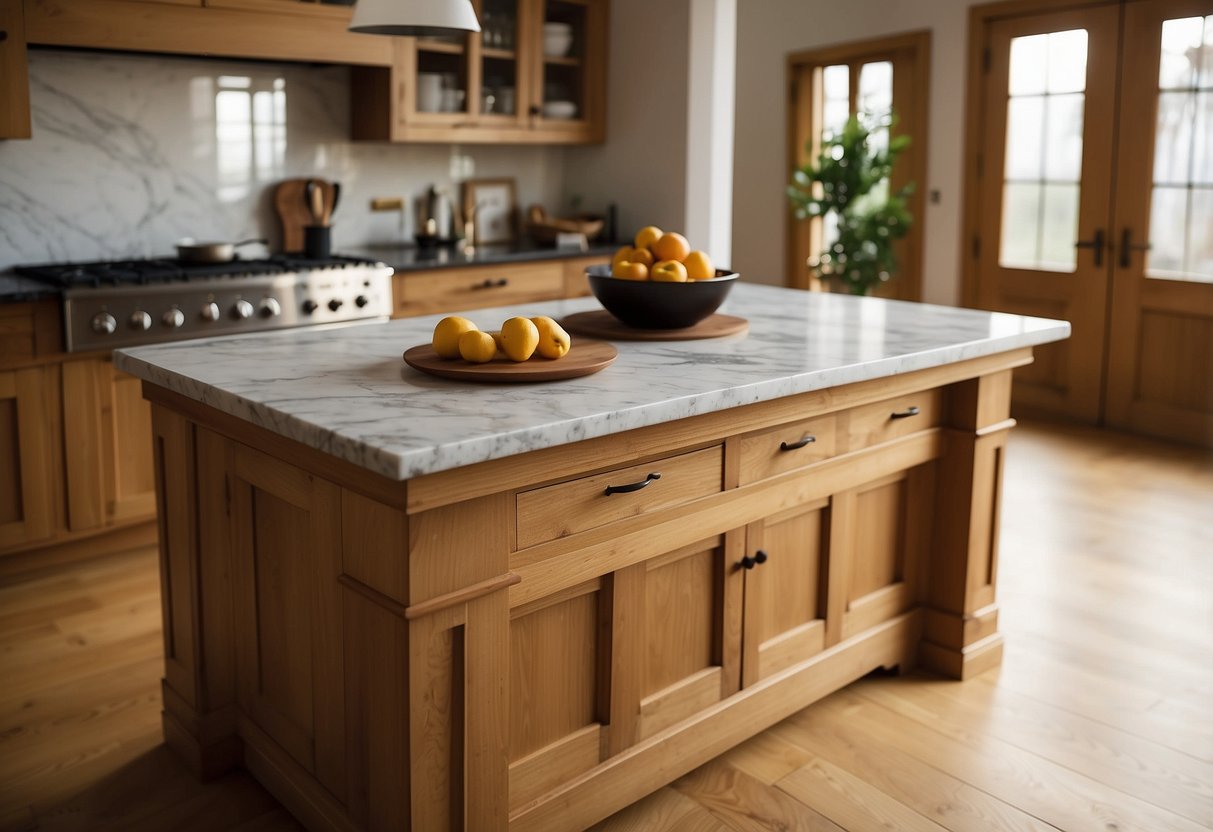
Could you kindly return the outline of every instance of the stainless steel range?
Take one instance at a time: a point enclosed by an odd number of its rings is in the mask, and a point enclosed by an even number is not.
[[[17,273],[63,288],[66,342],[67,351],[93,350],[219,335],[247,333],[308,325],[331,324],[387,318],[391,312],[391,268],[379,262],[338,256],[317,260],[277,255],[263,260],[237,260],[214,264],[196,264],[160,259],[15,267]]]

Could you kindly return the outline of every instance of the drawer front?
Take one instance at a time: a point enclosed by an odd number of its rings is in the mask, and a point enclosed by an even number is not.
[[[564,293],[564,276],[561,262],[546,263],[512,264],[430,272],[397,274],[393,279],[394,315],[398,317],[473,309],[562,298]],[[501,322],[485,322],[484,329],[496,329]]]
[[[836,451],[836,419],[832,414],[794,422],[741,438],[739,482],[743,485],[790,471],[835,455]]]
[[[934,389],[892,398],[850,410],[840,416],[840,423],[846,419],[847,450],[855,450],[874,445],[930,427],[940,424],[942,417],[942,390]]]
[[[582,532],[624,519],[674,507],[721,491],[723,454],[721,445],[705,449],[606,472],[517,494],[517,545],[519,549]],[[608,494],[606,489],[633,486],[648,480],[648,484],[630,491],[618,491]]]

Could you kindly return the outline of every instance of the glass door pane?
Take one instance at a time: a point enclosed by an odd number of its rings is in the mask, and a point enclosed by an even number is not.
[[[1166,20],[1162,23],[1149,228],[1150,249],[1147,254],[1145,275],[1149,278],[1213,283],[1213,15]]]
[[[482,80],[480,111],[482,115],[514,117],[518,114],[518,88],[519,66],[517,52],[519,37],[519,25],[518,4],[513,0],[484,0],[481,6]]]
[[[1088,33],[1084,28],[1012,38],[1010,48],[999,265],[1006,268],[1072,272],[1076,269],[1080,186],[1082,159]]]
[[[555,121],[577,120],[585,117],[586,89],[585,61],[587,37],[587,7],[583,3],[548,0],[544,5],[543,28],[541,38],[543,61],[542,84],[542,115],[544,119]]]
[[[447,35],[416,38],[417,79],[416,90],[416,108],[419,113],[466,113],[468,109],[468,36],[464,34]]]

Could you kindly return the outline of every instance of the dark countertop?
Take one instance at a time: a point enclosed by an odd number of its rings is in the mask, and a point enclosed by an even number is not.
[[[340,254],[377,259],[395,268],[397,272],[417,271],[519,262],[524,262],[597,256],[609,258],[620,245],[595,241],[585,252],[536,246],[528,243],[484,245],[477,247],[472,255],[465,255],[457,248],[443,247],[424,251],[411,244],[366,246],[362,247],[341,247]]]
[[[58,297],[60,293],[59,289],[41,282],[9,273],[0,273],[0,303],[7,303],[26,302]]]

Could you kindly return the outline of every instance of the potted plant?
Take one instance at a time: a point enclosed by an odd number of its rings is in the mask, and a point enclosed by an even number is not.
[[[893,243],[907,234],[912,220],[906,203],[915,183],[910,183],[890,194],[889,177],[897,158],[911,144],[908,135],[892,137],[885,148],[873,147],[869,139],[874,129],[891,128],[896,120],[891,116],[869,126],[853,115],[840,132],[826,136],[816,161],[795,170],[787,194],[797,219],[834,217],[838,234],[821,254],[807,263],[816,275],[828,283],[857,295],[864,295],[896,274],[897,264]]]

